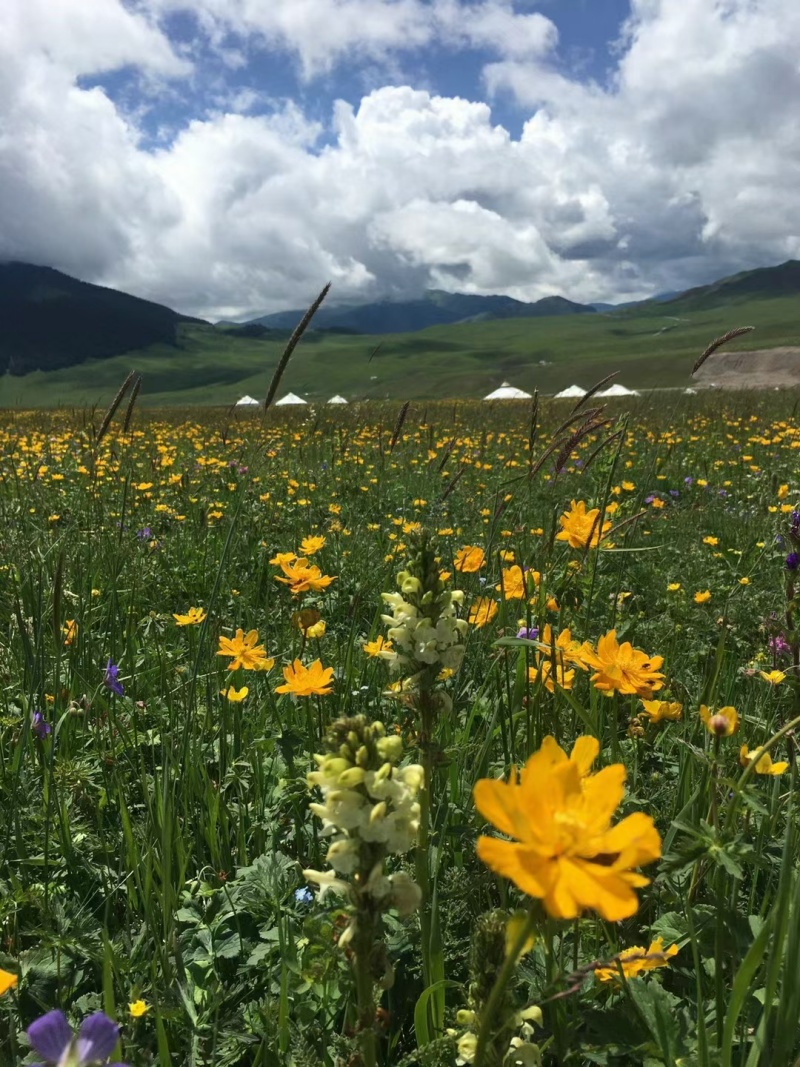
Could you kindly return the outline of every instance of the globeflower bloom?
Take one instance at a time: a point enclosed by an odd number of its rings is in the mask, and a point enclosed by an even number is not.
[[[601,539],[607,534],[611,527],[611,522],[600,523],[600,508],[595,508],[587,511],[585,502],[572,500],[570,506],[570,510],[563,513],[558,520],[562,528],[556,536],[556,540],[567,541],[573,549],[583,549],[587,547],[597,547]]]
[[[669,965],[670,961],[679,951],[678,946],[674,944],[668,948],[664,949],[663,938],[656,938],[648,948],[634,946],[619,953],[615,958],[615,962],[607,966],[597,967],[594,972],[596,979],[602,982],[609,982],[620,978],[620,970],[625,979],[637,977],[646,972]]]
[[[331,692],[334,672],[332,667],[324,668],[320,660],[316,660],[306,668],[299,659],[295,659],[292,665],[283,668],[284,684],[275,688],[277,693],[290,693],[296,696],[326,695]]]
[[[64,639],[64,645],[68,646],[72,645],[77,637],[78,631],[78,623],[73,619],[68,619],[63,627]]]
[[[199,625],[207,618],[207,613],[204,608],[196,607],[190,607],[186,614],[173,613],[173,616],[178,626]]]
[[[784,681],[786,677],[786,672],[775,669],[769,672],[759,671],[760,677],[765,681],[774,686],[778,685]]]
[[[364,653],[370,657],[378,657],[382,651],[392,652],[393,648],[391,642],[384,638],[383,635],[378,635],[375,640],[364,643],[363,647]]]
[[[580,657],[584,664],[595,671],[591,680],[596,689],[608,695],[615,691],[625,694],[633,694],[649,699],[655,691],[663,688],[664,675],[659,670],[663,663],[663,656],[649,656],[643,651],[635,648],[628,642],[618,643],[615,630],[611,630],[598,640],[596,651],[587,641],[581,646]]]
[[[318,566],[309,564],[308,559],[303,557],[292,560],[282,561],[280,565],[285,576],[275,576],[275,580],[287,585],[295,596],[308,591],[318,592],[323,590],[337,579],[333,576],[323,575]]]
[[[464,546],[458,550],[454,558],[454,568],[463,573],[476,573],[483,567],[485,560],[485,554],[482,548],[473,546]]]
[[[765,751],[755,764],[755,772],[760,775],[765,775],[778,776],[784,773],[789,767],[789,763],[785,761],[773,762],[770,753]],[[740,762],[742,766],[747,767],[754,759],[757,752],[750,752],[747,745],[743,745],[740,750]]]
[[[263,645],[258,644],[258,633],[256,629],[251,630],[245,635],[242,629],[238,628],[233,639],[220,635],[217,656],[228,656],[233,657],[227,668],[231,671],[241,668],[248,670],[269,670],[274,664],[274,659],[267,657],[266,651]]]
[[[633,916],[639,904],[634,890],[649,883],[633,869],[661,857],[661,839],[650,816],[637,811],[612,827],[611,819],[624,794],[625,769],[622,764],[612,765],[593,775],[587,769],[600,750],[595,738],[580,738],[570,759],[550,736],[539,751],[530,757],[516,781],[478,780],[474,790],[475,805],[482,816],[513,841],[481,836],[477,847],[479,858],[491,869],[514,882],[525,893],[540,900],[552,917],[570,919],[591,908],[610,922]]]
[[[709,733],[717,737],[730,736],[738,730],[740,722],[737,710],[731,706],[725,706],[715,712],[706,705],[701,705],[699,711],[700,717]]]
[[[481,628],[487,625],[495,618],[498,612],[498,607],[496,602],[487,597],[480,597],[473,603],[469,609],[467,618],[469,623],[477,628]]]
[[[677,702],[655,700],[640,700],[645,713],[651,722],[656,723],[663,721],[677,721],[681,719],[683,706]]]
[[[326,542],[325,536],[307,536],[301,541],[300,550],[302,556],[307,556],[312,555],[323,548]]]

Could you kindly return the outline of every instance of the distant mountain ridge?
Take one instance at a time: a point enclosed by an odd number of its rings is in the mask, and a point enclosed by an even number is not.
[[[164,306],[110,289],[83,282],[52,268],[17,262],[0,263],[0,373],[24,374],[36,370],[46,371],[73,365],[89,358],[111,357],[159,343],[176,346],[178,326],[181,322],[202,322],[179,314]]]
[[[430,290],[420,299],[402,301],[384,301],[323,307],[317,312],[312,325],[312,329],[346,331],[370,335],[413,332],[435,326],[505,319],[596,313],[592,306],[576,303],[555,295],[529,304],[506,296],[481,296]],[[257,317],[246,324],[266,326],[271,329],[292,329],[304,314],[304,308]]]

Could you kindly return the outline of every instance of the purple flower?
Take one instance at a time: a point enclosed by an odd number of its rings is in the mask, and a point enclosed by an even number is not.
[[[656,494],[651,494],[646,497],[644,502],[649,505],[650,504],[656,499]]]
[[[688,476],[684,478],[684,482],[687,486],[691,486],[692,485],[694,480],[692,476]]]
[[[669,495],[674,498],[678,498],[680,494],[678,490],[672,489],[673,490],[669,490]]]
[[[102,1012],[98,1012],[84,1019],[77,1035],[74,1035],[62,1011],[54,1010],[35,1020],[27,1030],[27,1034],[34,1051],[44,1059],[44,1064],[38,1064],[34,1067],[56,1067],[60,1064],[68,1064],[72,1067],[88,1067],[92,1065],[107,1064],[117,1044],[119,1033],[119,1026]],[[110,1067],[127,1067],[123,1064],[116,1063]]]
[[[770,638],[768,642],[768,646],[771,652],[775,655],[787,654],[791,652],[791,647],[782,634],[778,634]]]
[[[136,535],[139,540],[150,540],[152,537],[152,531],[149,526],[145,526],[137,531]]]
[[[794,551],[787,555],[785,563],[787,569],[794,572],[800,565],[800,554]]]
[[[526,628],[528,627],[522,627],[516,635],[518,639],[538,640],[539,635],[539,631],[538,627]]]
[[[112,692],[119,696],[124,696],[124,689],[122,683],[118,680],[119,671],[119,667],[113,663],[109,657],[103,680],[104,685]]]
[[[313,901],[313,894],[311,890],[307,887],[302,887],[295,890],[294,896],[297,903],[307,905]]]
[[[42,712],[38,710],[34,710],[32,717],[31,728],[37,735],[42,740],[53,731],[51,725],[46,722]]]

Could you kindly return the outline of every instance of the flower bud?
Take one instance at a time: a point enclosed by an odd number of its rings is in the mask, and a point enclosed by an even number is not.
[[[351,767],[339,776],[339,787],[350,789],[362,784],[365,778],[365,770],[361,767]]]

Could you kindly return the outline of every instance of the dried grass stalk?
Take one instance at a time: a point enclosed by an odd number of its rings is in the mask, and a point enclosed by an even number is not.
[[[752,326],[746,326],[733,329],[714,340],[704,351],[694,365],[690,374],[693,376],[709,357],[719,348],[735,338],[753,331],[756,328]]]
[[[578,401],[571,411],[576,412],[593,396],[605,385],[610,382],[618,376],[620,372],[616,370],[599,381],[581,398]]]
[[[137,375],[136,379],[133,384],[123,423],[122,433],[126,435],[129,429],[136,401],[141,387],[142,381],[141,375]]]
[[[273,400],[284,372],[294,350],[313,317],[323,302],[331,288],[332,283],[328,282],[306,312],[293,332],[279,361],[269,387],[264,404],[264,416]]]
[[[388,449],[391,454],[398,440],[410,406],[410,401],[406,401],[401,410],[398,417],[393,433]]]
[[[136,372],[131,370],[113,399],[106,413],[95,438],[95,445],[99,444],[108,430],[111,422],[127,391],[136,377]]]

